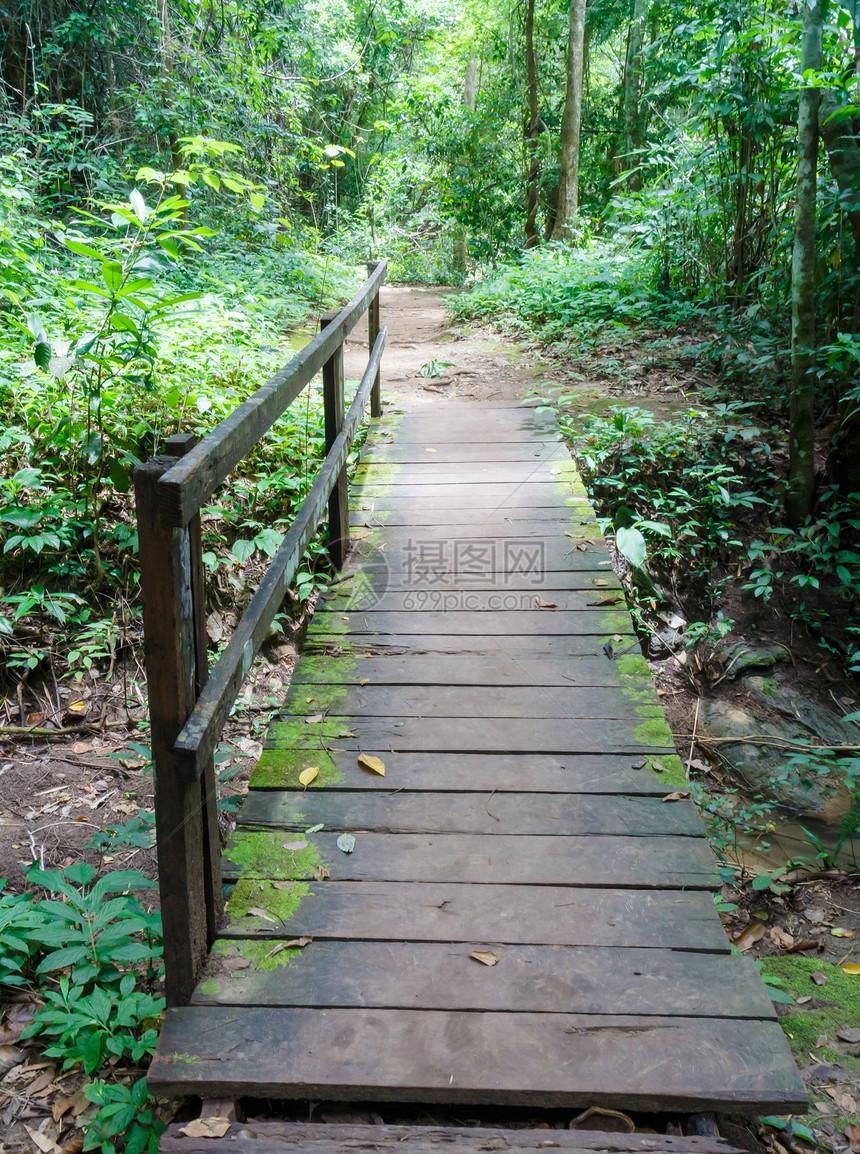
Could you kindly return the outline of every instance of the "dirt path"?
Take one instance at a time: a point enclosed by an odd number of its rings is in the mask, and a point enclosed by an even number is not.
[[[445,297],[456,290],[435,290],[400,286],[383,288],[381,295],[381,322],[389,328],[389,338],[383,360],[382,378],[384,397],[407,400],[410,405],[433,405],[438,399],[488,402],[492,404],[516,404],[536,382],[552,376],[552,372],[533,355],[521,352],[498,336],[476,327],[473,331],[453,325],[445,307]],[[362,341],[363,334],[356,331],[347,343],[345,363],[347,377],[357,379],[363,370],[366,359],[366,346]],[[439,376],[421,375],[422,366],[426,373],[439,372]]]

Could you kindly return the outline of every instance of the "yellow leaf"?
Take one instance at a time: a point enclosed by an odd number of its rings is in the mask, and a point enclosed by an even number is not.
[[[427,447],[429,448],[425,448],[425,451],[429,453],[436,453],[439,451],[435,448],[431,448]]]
[[[853,963],[847,963],[841,967],[845,973],[853,976],[860,975],[860,965]]]
[[[855,931],[837,927],[830,930],[831,936],[842,938],[849,938],[855,936]]]
[[[360,681],[360,685],[362,686],[366,685],[369,681],[369,678],[362,678]]]
[[[69,703],[66,707],[68,711],[75,712],[83,712],[87,709],[85,701],[77,700]]]
[[[299,775],[299,781],[302,786],[306,787],[309,785],[318,777],[319,771],[318,767],[313,766],[305,768]]]
[[[470,953],[470,958],[486,966],[493,966],[497,964],[499,960],[499,956],[490,951],[482,950],[475,950]]]
[[[357,760],[359,765],[381,776],[385,776],[385,766],[382,760],[372,755],[360,754]]]

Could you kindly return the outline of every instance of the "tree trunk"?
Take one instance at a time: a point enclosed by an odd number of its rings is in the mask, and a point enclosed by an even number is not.
[[[562,119],[559,188],[557,213],[552,235],[553,240],[562,241],[570,237],[570,226],[578,211],[581,113],[584,65],[585,23],[587,0],[570,0],[570,16],[566,63],[566,93]]]
[[[528,164],[527,185],[527,209],[525,225],[526,248],[536,247],[540,240],[536,223],[537,216],[540,167],[539,145],[540,125],[534,45],[534,22],[535,0],[528,0],[527,5],[525,29],[527,67],[527,84],[529,111],[526,143]]]
[[[629,172],[628,189],[633,192],[641,190],[641,157],[639,153],[643,143],[641,122],[642,66],[643,33],[649,0],[634,0],[634,9],[629,31],[624,73],[624,122],[625,150],[624,167]]]
[[[800,91],[798,119],[798,162],[792,269],[792,379],[790,401],[790,454],[786,512],[790,524],[798,525],[811,513],[814,491],[814,399],[815,313],[814,286],[819,97],[820,89],[805,85]],[[803,27],[801,53],[801,72],[820,71],[822,62],[823,12],[825,0],[806,0],[803,9]]]
[[[468,247],[468,237],[465,225],[457,224],[453,245],[453,266],[459,273],[465,273],[467,269]],[[463,101],[464,107],[473,113],[476,108],[479,60],[471,60],[467,69],[464,86]]]

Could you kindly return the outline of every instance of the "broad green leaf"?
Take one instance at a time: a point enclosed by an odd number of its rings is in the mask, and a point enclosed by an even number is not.
[[[616,528],[616,546],[618,550],[633,567],[640,567],[644,564],[647,554],[646,542],[640,530],[631,527],[627,528]]]
[[[121,265],[115,261],[103,261],[102,266],[102,273],[105,284],[110,292],[114,293],[121,287],[123,279],[123,270]]]
[[[37,973],[44,973],[66,968],[75,964],[85,958],[88,952],[86,946],[72,946],[59,949],[48,955],[44,958],[37,968]]]
[[[64,238],[64,243],[69,250],[77,254],[101,261],[104,260],[105,255],[90,245],[80,241]]]
[[[129,195],[129,201],[137,217],[141,224],[145,223],[149,213],[141,194],[138,189],[133,189]]]

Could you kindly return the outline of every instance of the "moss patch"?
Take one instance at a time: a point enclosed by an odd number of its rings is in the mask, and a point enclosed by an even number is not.
[[[215,979],[207,979],[200,984],[198,991],[201,995],[208,997],[217,997],[220,992],[220,982]]]
[[[635,739],[639,744],[655,747],[665,746],[671,749],[674,745],[673,735],[661,711],[661,716],[646,719],[637,726],[634,732]]]
[[[285,948],[284,943],[270,940],[259,941],[219,941],[214,944],[212,952],[223,956],[238,955],[250,962],[251,969],[257,972],[268,972],[280,967],[290,967],[302,952],[300,948]],[[242,979],[242,971],[235,971],[234,978]]]
[[[633,628],[631,616],[626,610],[610,611],[600,614],[598,625],[599,631],[611,638],[617,635],[633,635]],[[602,586],[598,591],[603,592]]]
[[[667,787],[678,788],[686,788],[688,784],[684,766],[680,758],[674,754],[669,754],[650,759],[646,763],[646,767],[657,773],[654,769],[655,760],[662,768],[658,775],[661,783]]]
[[[338,714],[343,712],[336,707],[342,702],[346,695],[347,687],[339,684],[322,684],[311,687],[299,686],[292,690],[290,695],[284,706],[284,711],[297,716],[313,715],[322,712]]]
[[[292,681],[293,690],[297,693],[305,692],[305,697],[316,693],[316,684],[359,682],[361,677],[358,658],[349,656],[341,657],[321,657],[310,655],[303,655]]]
[[[309,723],[304,721],[285,719],[274,722],[270,729],[267,740],[268,744],[276,748],[313,750],[314,745],[324,740],[334,740],[344,735],[349,729],[349,718],[339,717],[327,718],[317,722]],[[306,763],[312,765],[318,763],[312,759]]]
[[[248,919],[261,928],[271,924],[264,919],[249,913],[251,909],[262,908],[271,916],[285,923],[295,914],[304,898],[312,894],[308,882],[301,881],[274,883],[267,881],[253,881],[245,879],[237,882],[227,902],[226,911],[228,917],[235,919]]]
[[[229,839],[225,856],[237,869],[240,876],[246,878],[269,878],[291,880],[311,879],[323,862],[316,845],[311,842],[302,850],[286,850],[283,845],[297,840],[295,835],[283,830],[275,832],[267,831],[263,832],[238,830]]]
[[[765,958],[762,967],[763,973],[779,978],[784,983],[783,988],[795,998],[810,995],[819,1003],[828,1003],[804,1012],[799,1010],[780,1017],[780,1023],[787,1037],[794,1056],[802,1063],[808,1062],[811,1051],[823,1062],[837,1062],[850,1070],[860,1070],[860,1060],[837,1048],[837,1034],[840,1029],[860,1027],[860,978],[848,975],[839,967],[816,959],[786,956]],[[811,979],[811,973],[821,971],[828,978],[825,986],[818,986]],[[822,1036],[833,1045],[816,1046]]]
[[[306,788],[313,789],[336,784],[344,780],[344,775],[337,767],[329,754],[321,750],[293,750],[292,749],[265,749],[250,779],[250,788],[297,788],[299,784],[299,774],[305,769],[315,765],[319,771],[318,777]]]

